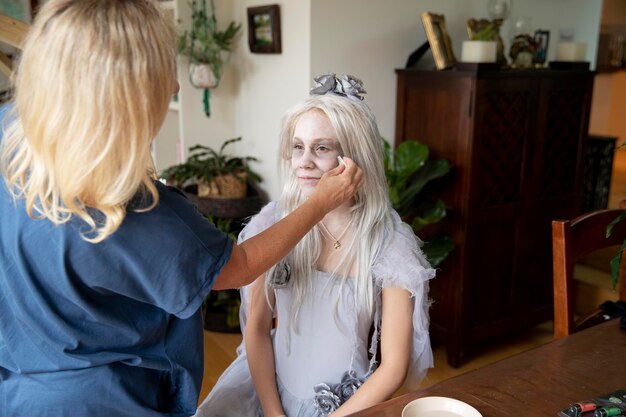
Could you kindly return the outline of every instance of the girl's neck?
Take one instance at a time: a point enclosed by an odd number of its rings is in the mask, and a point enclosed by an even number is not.
[[[349,202],[343,204],[330,212],[326,214],[322,221],[324,222],[326,226],[331,228],[340,227],[347,224],[351,219],[351,211],[353,203]]]

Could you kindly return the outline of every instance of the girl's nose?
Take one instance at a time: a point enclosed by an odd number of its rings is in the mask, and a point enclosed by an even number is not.
[[[308,149],[305,149],[302,155],[300,162],[301,167],[311,167],[315,164],[313,162],[314,156],[312,150]]]

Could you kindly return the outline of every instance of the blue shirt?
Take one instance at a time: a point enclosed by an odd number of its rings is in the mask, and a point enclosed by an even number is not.
[[[187,416],[195,412],[203,371],[203,344],[200,308],[216,277],[230,257],[232,241],[198,213],[195,207],[179,191],[157,184],[160,200],[156,208],[143,213],[130,210],[119,229],[100,244],[87,243],[80,235],[88,228],[78,218],[62,225],[55,225],[47,219],[33,219],[27,216],[23,200],[13,201],[0,177],[0,416]]]

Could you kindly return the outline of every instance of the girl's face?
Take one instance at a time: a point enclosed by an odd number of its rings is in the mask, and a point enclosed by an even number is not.
[[[321,111],[311,110],[300,116],[296,124],[292,140],[292,168],[304,195],[308,197],[312,194],[317,184],[324,173],[338,166],[337,156],[341,156],[341,150],[336,133],[328,118]]]

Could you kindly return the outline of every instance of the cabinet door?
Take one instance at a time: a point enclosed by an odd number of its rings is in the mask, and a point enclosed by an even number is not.
[[[573,73],[563,72],[540,78],[536,115],[537,125],[534,133],[535,139],[528,165],[528,174],[530,178],[530,189],[524,211],[525,215],[523,226],[527,231],[523,236],[518,272],[520,297],[526,304],[520,307],[523,312],[551,315],[552,301],[552,266],[551,221],[555,219],[570,219],[579,215],[582,199],[582,180],[593,78],[590,73]]]
[[[468,247],[467,295],[469,308],[468,325],[473,328],[470,337],[481,339],[493,333],[501,332],[497,328],[512,317],[515,310],[514,273],[519,251],[519,236],[525,232],[521,223],[524,200],[528,189],[525,167],[528,156],[528,145],[533,139],[533,118],[536,102],[536,84],[532,78],[525,77],[480,78],[477,83],[476,91],[469,200],[468,232],[465,243]]]

